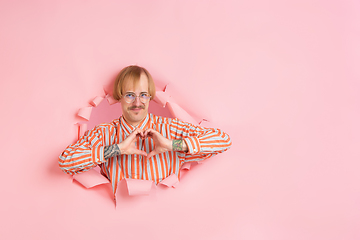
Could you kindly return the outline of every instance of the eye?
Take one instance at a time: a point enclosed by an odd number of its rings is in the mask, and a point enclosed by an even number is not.
[[[149,96],[148,93],[142,93],[141,92],[140,97],[148,97]]]
[[[126,96],[124,97],[129,98],[133,98],[136,96],[132,93],[128,93],[124,95]]]

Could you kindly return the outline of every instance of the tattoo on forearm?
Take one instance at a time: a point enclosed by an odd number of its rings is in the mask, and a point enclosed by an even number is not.
[[[106,159],[114,156],[119,155],[121,154],[120,150],[117,144],[113,144],[115,145],[105,146],[104,149],[104,158]]]
[[[172,150],[175,151],[182,151],[183,147],[183,140],[173,140],[172,143]]]

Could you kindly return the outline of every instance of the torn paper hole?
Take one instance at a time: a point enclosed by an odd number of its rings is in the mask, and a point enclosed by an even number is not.
[[[198,120],[197,118],[191,115],[172,99],[168,87],[165,87],[164,91],[157,91],[154,100],[154,102],[158,104],[163,108],[167,106],[170,112],[174,118],[178,118],[185,122],[189,122],[195,125],[201,124],[205,119]],[[109,180],[99,172],[99,166],[86,172],[74,175],[74,179],[87,188],[91,188],[103,184],[110,184]],[[127,188],[129,196],[148,195],[149,194],[155,182],[149,180],[129,179],[125,179],[126,181]],[[111,105],[118,103],[120,103],[111,96],[105,92],[105,97],[99,96],[95,97],[91,102],[92,106],[81,108],[78,113],[79,116],[87,120],[90,120],[93,107],[97,107],[106,97],[108,103]],[[179,182],[178,175],[172,174],[160,182],[159,184],[169,187],[175,187]],[[87,124],[80,121],[78,129],[78,137],[82,136],[87,130]],[[184,163],[180,171],[186,170],[190,170],[191,163]],[[109,119],[110,122],[113,119]]]
[[[117,103],[119,102],[110,95],[107,95],[106,98],[109,104],[112,105]]]
[[[98,172],[99,167],[94,167],[96,168],[90,169],[90,170],[73,176],[73,179],[77,181],[85,187],[87,188],[91,188],[102,184],[110,183],[108,179],[102,175],[101,175],[99,171]]]
[[[179,182],[179,180],[177,176],[178,175],[172,174],[159,183],[160,184],[164,185],[168,187],[176,187],[176,186]]]
[[[78,123],[78,129],[79,127],[78,132],[78,139],[80,139],[80,137],[84,135],[87,130],[87,124],[85,123]]]
[[[96,97],[92,100],[90,104],[94,106],[95,107],[99,105],[102,101],[104,98],[105,97],[96,96],[98,97]]]
[[[91,115],[92,107],[83,107],[85,108],[81,108],[78,112],[78,116],[79,116],[87,120],[89,120]]]
[[[148,180],[132,179],[127,178],[125,179],[127,184],[128,192],[130,196],[149,195],[152,187],[153,181]]]

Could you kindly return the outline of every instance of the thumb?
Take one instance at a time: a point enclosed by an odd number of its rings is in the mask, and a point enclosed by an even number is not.
[[[141,155],[146,157],[149,155],[144,151],[140,151],[142,150],[135,149],[134,151],[134,155],[135,154]]]
[[[148,154],[147,155],[147,160],[151,158],[152,157],[158,153],[156,152],[158,151],[154,150],[152,151]]]

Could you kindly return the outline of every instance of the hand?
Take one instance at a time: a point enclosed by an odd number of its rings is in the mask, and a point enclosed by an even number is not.
[[[136,154],[142,155],[146,157],[147,155],[148,154],[144,151],[137,149],[135,145],[135,141],[136,141],[138,137],[145,138],[144,131],[138,128],[134,130],[125,140],[118,144],[121,154],[125,154],[129,155]]]
[[[153,139],[155,147],[153,151],[152,151],[147,155],[147,159],[149,159],[153,156],[167,151],[172,151],[172,142],[171,140],[166,138],[154,129],[147,129],[144,133],[144,137],[150,137]]]

